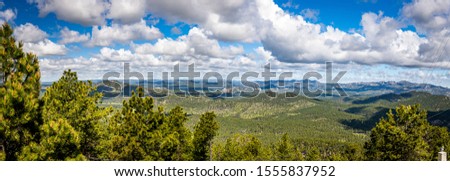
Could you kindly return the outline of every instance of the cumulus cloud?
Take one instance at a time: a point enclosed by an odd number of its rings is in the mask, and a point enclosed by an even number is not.
[[[146,1],[144,0],[112,0],[110,1],[111,5],[109,11],[107,15],[108,18],[118,20],[121,22],[126,24],[139,22],[146,14]]]
[[[114,62],[132,60],[141,60],[148,63],[161,65],[165,62],[184,61],[197,61],[201,63],[209,62],[215,66],[234,65],[249,66],[257,60],[274,63],[281,66],[312,65],[316,66],[326,61],[332,61],[343,64],[350,62],[366,65],[383,64],[411,67],[433,67],[450,68],[450,47],[446,43],[450,36],[450,8],[449,1],[443,0],[424,1],[418,0],[405,4],[401,12],[401,17],[388,17],[381,12],[375,13],[369,12],[362,15],[360,25],[356,31],[346,32],[334,27],[316,23],[319,12],[311,9],[306,9],[296,14],[284,10],[272,0],[241,0],[221,1],[199,0],[183,0],[148,1],[140,0],[131,2],[120,0],[102,0],[76,2],[74,6],[63,7],[68,9],[55,9],[61,3],[54,0],[33,0],[38,6],[42,15],[54,12],[59,19],[86,25],[94,25],[90,39],[86,44],[94,46],[109,46],[115,43],[131,44],[131,50],[104,48],[94,58],[104,61]],[[150,14],[154,18],[161,18],[170,23],[182,22],[194,26],[186,35],[181,35],[177,39],[165,38],[158,28],[149,25],[142,19]],[[263,46],[255,50],[255,56],[244,55],[244,48],[236,43],[257,42]],[[78,7],[93,6],[82,15],[77,15]],[[77,40],[84,36],[68,30],[67,35]],[[154,43],[132,44],[134,40],[158,40]],[[299,8],[290,1],[286,2],[284,8]],[[405,29],[408,25],[413,25],[418,32]],[[220,43],[225,41],[233,45],[228,47]],[[177,28],[173,28],[171,33],[178,34]],[[111,20],[109,25],[104,24],[106,19]],[[61,43],[73,42],[62,39]]]
[[[17,12],[16,12],[11,9],[7,9],[3,11],[0,11],[0,24],[3,24],[5,22],[9,22],[15,19],[16,17]]]
[[[435,0],[431,1],[415,0],[414,1],[404,6],[402,10],[402,14],[406,21],[410,21],[416,28],[418,32],[424,34],[429,41],[421,45],[419,51],[419,58],[425,63],[438,65],[443,64],[448,64],[450,61],[448,57],[450,57],[450,47],[449,43],[450,37],[450,1],[444,0]]]
[[[400,27],[398,22],[392,18],[383,16],[383,13],[379,13],[378,15],[374,13],[366,13],[362,15],[361,26],[362,24],[364,34],[372,49],[378,50],[382,50],[388,48],[388,44],[397,37],[396,29],[397,31]]]
[[[131,61],[135,59],[133,53],[129,50],[122,49],[116,50],[110,48],[104,47],[100,50],[100,54],[97,57],[103,60],[110,61]]]
[[[63,45],[57,44],[52,41],[48,39],[48,34],[42,30],[38,27],[30,23],[26,23],[15,28],[14,31],[14,36],[18,41],[22,41],[24,44],[23,48],[26,52],[30,52],[34,53],[39,56],[65,55],[67,52],[67,48]]]
[[[43,40],[47,38],[48,36],[48,34],[40,29],[40,28],[30,23],[26,23],[15,28],[14,31],[14,35],[17,40],[20,41],[32,43],[35,43]]]
[[[71,30],[66,27],[64,27],[60,32],[60,39],[59,43],[66,44],[72,43],[85,42],[89,40],[90,36],[90,34],[89,33],[85,34],[81,34],[77,31],[75,31]]]
[[[427,66],[432,67],[442,65],[425,61],[431,58],[425,54],[443,46],[442,37],[449,37],[448,33],[438,38],[420,36],[415,32],[403,29],[405,24],[394,18],[385,16],[381,13],[365,13],[361,18],[361,31],[355,32],[345,32],[334,27],[307,22],[307,19],[314,22],[319,12],[309,9],[304,10],[297,15],[285,11],[272,1],[257,0],[247,1],[233,1],[225,3],[211,3],[199,1],[183,1],[181,6],[176,6],[174,0],[151,2],[149,10],[157,16],[176,22],[180,21],[198,24],[202,28],[213,33],[209,36],[219,40],[248,42],[255,41],[260,41],[266,51],[270,51],[272,55],[282,62],[295,63],[315,63],[330,61],[345,63],[350,61],[362,64],[388,64],[402,66]],[[428,27],[449,29],[447,24],[449,10],[448,1],[438,0],[425,11],[425,1],[418,0],[406,5],[403,11],[404,16],[409,18],[420,17],[416,22],[420,20],[434,19],[435,22],[433,26],[427,24],[423,25],[424,29]],[[442,61],[449,62],[448,58]],[[444,34],[442,30],[438,33]]]
[[[89,43],[90,45],[101,46],[107,46],[111,45],[115,42],[124,43],[129,43],[134,40],[152,40],[157,39],[163,37],[163,35],[158,28],[151,26],[147,26],[145,21],[141,20],[140,22],[133,24],[128,25],[124,24],[120,24],[114,23],[110,26],[100,26],[102,27],[94,26],[92,29],[92,35],[91,39]]]
[[[23,47],[26,52],[32,52],[36,54],[38,56],[45,56],[60,55],[64,55],[67,53],[67,49],[64,45],[60,45],[53,42],[47,39],[43,40],[36,43],[24,43],[24,45]]]
[[[71,0],[28,0],[29,3],[35,3],[39,10],[39,14],[42,18],[50,13],[54,13],[57,17],[59,19],[87,26],[92,25],[101,25],[105,23],[105,18],[104,20],[105,13],[108,8],[109,4],[105,1],[101,0],[79,0],[75,1]]]
[[[209,33],[204,30],[195,27],[190,30],[188,34],[181,36],[175,40],[168,38],[164,39],[160,39],[154,44],[132,45],[133,49],[138,53],[145,54],[151,54],[174,56],[174,58],[181,58],[187,56],[195,57],[200,58],[203,56],[217,58],[232,58],[236,56],[244,53],[243,46],[232,46],[224,47],[220,46],[218,41],[214,39],[210,39],[207,35]]]
[[[163,18],[171,22],[184,22],[192,24],[197,24],[201,27],[210,30],[217,39],[228,41],[240,41],[251,42],[259,40],[259,26],[255,26],[263,23],[256,23],[253,21],[259,21],[256,15],[257,11],[255,1],[236,0],[226,1],[195,0],[187,0],[183,1],[173,0],[166,0],[164,1],[149,1],[147,4],[148,10],[155,16]]]
[[[412,21],[412,22],[418,30],[419,32],[426,33],[434,33],[449,29],[450,25],[450,1],[446,0],[414,0],[413,2],[405,5],[402,10],[402,15]]]

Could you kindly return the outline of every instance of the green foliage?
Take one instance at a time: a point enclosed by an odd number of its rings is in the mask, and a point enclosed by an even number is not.
[[[440,146],[448,145],[448,132],[441,128],[438,128],[429,124],[427,120],[427,111],[421,110],[419,105],[411,106],[405,106],[403,105],[396,108],[396,115],[391,111],[387,114],[387,118],[382,118],[375,128],[373,128],[370,135],[370,139],[364,146],[366,150],[365,154],[368,160],[430,160],[434,157],[433,151],[437,151]]]
[[[315,146],[313,147],[308,150],[307,149],[306,160],[311,161],[318,161],[322,160],[321,158],[321,154],[319,149]]]
[[[82,154],[88,158],[94,158],[98,156],[96,152],[96,147],[99,143],[100,139],[99,127],[100,121],[104,121],[105,116],[109,114],[109,109],[97,107],[102,96],[100,93],[94,92],[95,88],[90,81],[87,82],[79,81],[75,72],[69,70],[64,72],[62,77],[50,87],[46,91],[42,99],[43,102],[42,115],[44,122],[47,122],[60,119],[66,120],[74,129],[79,134],[80,144],[80,150]]]
[[[193,141],[194,147],[194,160],[200,161],[203,160],[210,160],[210,151],[212,148],[212,140],[216,135],[219,128],[218,122],[215,120],[216,116],[213,112],[207,112],[203,114],[202,114],[200,118],[200,122],[195,125],[194,137]]]
[[[113,116],[110,121],[108,131],[111,133],[104,143],[105,147],[108,152],[102,157],[111,160],[192,160],[192,141],[190,131],[184,125],[187,119],[186,114],[179,106],[171,110],[167,116],[162,107],[159,107],[158,110],[154,110],[154,102],[152,97],[143,97],[143,89],[139,88],[137,94],[133,93],[131,98],[127,101],[124,101],[122,109]]]
[[[171,157],[166,160],[192,160],[193,145],[192,142],[192,134],[188,128],[184,126],[188,120],[187,115],[181,107],[177,106],[169,112],[167,126],[167,130],[164,131],[168,133],[166,134],[172,135],[175,139],[177,144],[175,148],[175,153],[170,155]]]
[[[262,145],[259,139],[252,135],[246,134],[237,134],[232,137],[228,138],[221,154],[222,156],[219,160],[230,161],[239,161],[260,160],[264,160],[264,153]]]
[[[17,43],[12,35],[13,31],[9,25],[5,23],[0,29],[0,96],[2,100],[0,102],[0,140],[5,152],[5,160],[16,160],[22,148],[33,140],[38,139],[38,128],[41,123],[39,112],[39,106],[40,76],[38,58],[34,55],[30,53],[24,53],[22,49],[23,44],[21,42]]]
[[[44,124],[41,128],[41,138],[38,144],[33,143],[26,147],[21,155],[22,159],[33,160],[47,160],[90,159],[95,159],[98,155],[96,148],[100,141],[99,123],[108,113],[108,109],[97,107],[98,102],[101,98],[101,94],[92,92],[95,90],[91,82],[86,82],[78,81],[76,73],[69,70],[64,72],[62,77],[50,87],[47,90],[42,98],[43,105],[42,108],[42,117]],[[57,153],[54,149],[60,148]]]
[[[276,145],[275,150],[276,150],[274,155],[276,156],[275,160],[285,161],[302,160],[303,158],[302,154],[298,152],[298,151],[294,146],[289,138],[287,133],[284,133],[282,137],[278,144]]]
[[[51,121],[44,123],[41,129],[42,139],[39,144],[33,142],[29,145],[24,148],[22,153],[19,158],[21,160],[83,160],[87,159],[83,155],[80,150],[81,144],[81,139],[79,133],[71,126],[69,122],[63,119],[60,119],[56,121]]]

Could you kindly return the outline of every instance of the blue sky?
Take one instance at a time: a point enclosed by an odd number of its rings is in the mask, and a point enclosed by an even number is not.
[[[344,70],[348,72],[343,78],[344,82],[398,81],[404,80],[421,83],[430,83],[450,87],[450,2],[446,0],[394,0],[390,2],[373,0],[232,0],[226,1],[192,0],[178,1],[174,0],[156,1],[137,0],[133,1],[121,0],[14,0],[1,0],[0,22],[7,22],[14,26],[16,39],[23,41],[25,51],[36,53],[39,57],[43,81],[53,81],[59,78],[63,70],[70,69],[77,71],[80,79],[100,79],[106,72],[123,70],[123,64],[129,62],[133,71],[158,73],[172,70],[174,65],[195,63],[196,69],[202,72],[215,71],[224,74],[234,71],[244,72],[251,71],[261,72],[264,64],[270,63],[276,72],[293,71],[295,78],[301,78],[304,73],[311,71],[323,72],[325,63],[329,61],[334,62],[335,71]]]

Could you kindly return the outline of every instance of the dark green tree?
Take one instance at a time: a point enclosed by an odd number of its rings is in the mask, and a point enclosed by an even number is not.
[[[169,157],[164,160],[192,160],[193,153],[192,134],[190,131],[185,125],[188,119],[186,113],[181,107],[177,106],[171,110],[167,118],[167,130],[165,130],[169,135],[174,137],[177,141],[176,149],[169,153],[170,157]]]
[[[370,140],[365,145],[365,156],[370,160],[432,160],[437,153],[440,146],[448,145],[448,133],[445,128],[440,128],[430,125],[427,119],[427,112],[423,110],[420,110],[420,105],[408,106],[403,105],[396,108],[396,115],[391,111],[387,114],[387,118],[382,118],[375,128],[373,128],[370,135]]]
[[[112,133],[108,139],[106,148],[107,152],[104,158],[112,160],[160,160],[160,155],[159,151],[163,137],[161,127],[166,118],[162,108],[157,112],[153,110],[154,108],[154,102],[152,97],[142,97],[144,93],[142,88],[138,88],[138,93],[133,92],[132,97],[128,100],[124,100],[122,109],[113,116],[109,123],[109,132]],[[164,145],[171,145],[167,143]]]
[[[2,99],[0,102],[0,141],[5,153],[5,160],[16,160],[21,151],[24,146],[30,144],[30,142],[38,138],[39,126],[42,122],[39,113],[39,106],[40,76],[38,59],[34,54],[23,52],[23,46],[22,42],[17,43],[13,36],[13,29],[5,22],[0,29],[0,96]]]
[[[194,160],[200,161],[205,160],[210,160],[212,145],[212,141],[213,139],[216,135],[219,128],[219,123],[215,120],[216,116],[213,112],[207,112],[203,114],[202,114],[200,118],[200,122],[199,122],[195,125],[194,132],[193,144],[194,146]]]

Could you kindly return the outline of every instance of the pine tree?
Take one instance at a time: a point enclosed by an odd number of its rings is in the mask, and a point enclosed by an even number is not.
[[[194,160],[200,161],[211,160],[210,155],[212,155],[211,151],[212,149],[212,142],[213,138],[217,135],[217,132],[219,128],[219,123],[215,120],[216,116],[213,112],[207,112],[203,114],[202,114],[200,118],[200,122],[199,122],[195,125],[194,132],[194,138],[193,142],[194,146]]]
[[[112,133],[106,144],[108,152],[105,158],[112,160],[160,160],[160,151],[161,141],[163,138],[161,127],[166,118],[162,109],[159,109],[157,113],[153,110],[154,106],[153,98],[149,97],[143,97],[143,88],[137,88],[137,93],[133,92],[131,98],[128,100],[124,100],[122,109],[113,116],[109,123],[109,132]]]
[[[313,146],[307,150],[306,156],[306,160],[311,161],[319,161],[323,160],[321,158],[321,154],[319,148],[317,146]]]
[[[23,153],[22,158],[26,159],[51,160],[58,160],[77,159],[81,158],[78,153],[88,159],[96,159],[97,155],[96,148],[100,141],[99,124],[105,118],[110,110],[98,107],[97,104],[101,98],[101,94],[95,92],[95,88],[90,81],[87,82],[79,81],[75,72],[71,72],[71,70],[66,70],[60,79],[47,89],[42,98],[43,105],[42,108],[42,116],[44,124],[41,130],[41,139],[37,145],[32,145]],[[43,152],[40,157],[33,157],[33,151],[39,151]],[[67,146],[67,150],[64,150],[64,147],[58,148],[53,145]],[[61,153],[55,155],[51,153],[58,151]],[[69,145],[64,144],[65,140]]]
[[[228,138],[224,147],[224,149],[222,159],[226,161],[241,161],[260,160],[264,157],[263,152],[262,144],[259,139],[252,135],[246,134],[237,134],[229,138]]]
[[[298,159],[295,154],[296,152],[296,150],[294,146],[289,138],[287,133],[285,133],[281,138],[281,139],[277,145],[276,146],[276,153],[275,151],[276,160],[285,161],[290,161]]]
[[[86,158],[81,152],[81,143],[81,137],[78,132],[73,128],[67,120],[61,119],[56,120],[58,121],[50,121],[45,123],[41,128],[41,135],[43,139],[38,143],[33,142],[29,145],[24,148],[22,153],[19,157],[20,160],[40,160],[44,161],[59,160],[85,160]]]
[[[13,36],[13,30],[6,22],[0,29],[0,96],[2,99],[0,102],[0,140],[5,153],[5,160],[16,160],[21,151],[24,146],[29,144],[31,141],[39,139],[38,135],[40,122],[39,107],[40,76],[38,59],[34,54],[28,53],[24,53],[22,48],[24,43],[20,42],[18,44]]]
[[[168,160],[192,160],[192,153],[193,149],[192,140],[192,134],[189,129],[185,127],[185,123],[188,121],[187,115],[181,107],[177,106],[171,110],[167,119],[168,121],[168,128],[167,132],[175,137],[176,140],[178,140],[177,143],[175,153],[170,156],[172,157],[165,159]]]
[[[441,129],[437,127],[430,125],[427,119],[427,115],[426,111],[420,109],[420,105],[408,106],[403,105],[396,108],[396,115],[391,111],[387,114],[387,118],[382,118],[375,128],[373,128],[370,135],[370,140],[365,145],[365,154],[368,160],[374,160],[431,160],[435,154],[432,152],[437,152],[440,146],[448,145],[448,133],[445,129]]]
[[[109,114],[109,109],[97,107],[99,102],[100,102],[102,95],[94,90],[96,90],[91,81],[84,82],[78,80],[77,73],[70,70],[66,70],[63,74],[59,81],[58,81],[48,88],[42,98],[43,102],[43,117],[44,121],[63,119],[67,120],[70,125],[80,134],[81,153],[88,158],[93,158],[97,156],[95,149],[96,145],[98,145],[100,139],[98,129],[100,121],[104,121],[105,116]]]

